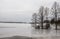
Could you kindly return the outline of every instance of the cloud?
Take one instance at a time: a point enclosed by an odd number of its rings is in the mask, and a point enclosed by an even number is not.
[[[40,6],[45,6],[46,7],[46,6],[50,8],[54,1],[57,1],[60,2],[59,0],[0,0],[0,20],[4,20],[4,18],[6,18],[6,20],[8,19],[8,20],[15,20],[16,21],[16,18],[19,20],[20,19],[20,22],[22,20],[24,21],[26,20],[26,21],[29,20],[29,16],[31,20],[31,15],[36,12],[38,12],[38,10],[39,10]],[[24,18],[25,20],[23,20]],[[20,19],[21,18],[21,19]],[[25,19],[26,18],[26,19]]]

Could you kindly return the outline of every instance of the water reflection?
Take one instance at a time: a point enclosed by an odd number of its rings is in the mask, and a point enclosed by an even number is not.
[[[42,36],[49,35],[49,34],[51,30],[47,30],[39,29],[32,29],[32,36]]]
[[[41,36],[60,36],[60,30],[50,29],[52,28],[48,29],[35,29],[33,26],[32,30],[31,34],[32,32],[32,36],[38,36],[36,37]]]
[[[17,36],[15,35],[20,36],[25,36],[34,37],[47,36],[54,36],[59,35],[60,37],[60,30],[57,30],[57,31],[54,29],[35,29],[35,28],[30,25],[32,24],[18,24],[6,23],[0,23],[0,27],[6,27],[4,28],[0,28],[0,35],[1,33],[0,37],[3,37],[7,36],[5,37],[12,36]],[[14,28],[5,28],[7,27],[16,27]]]

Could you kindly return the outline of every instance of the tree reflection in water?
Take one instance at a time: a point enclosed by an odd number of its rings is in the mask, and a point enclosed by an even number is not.
[[[36,37],[41,36],[55,36],[60,35],[60,30],[50,29],[52,28],[48,29],[36,29],[33,27],[31,31],[33,37],[34,36],[38,36]]]

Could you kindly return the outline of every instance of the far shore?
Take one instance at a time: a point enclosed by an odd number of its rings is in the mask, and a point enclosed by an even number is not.
[[[0,21],[0,23],[27,23],[25,22],[10,22]]]

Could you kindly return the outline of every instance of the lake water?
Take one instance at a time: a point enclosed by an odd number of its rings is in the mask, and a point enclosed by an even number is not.
[[[57,30],[57,31],[53,29],[47,30],[43,30],[39,29],[41,30],[35,29],[30,25],[32,24],[25,24],[13,23],[0,23],[0,38],[5,37],[18,36],[23,36],[34,37],[47,36],[58,36],[56,35],[60,36],[60,30]]]

